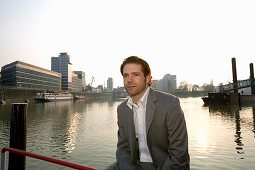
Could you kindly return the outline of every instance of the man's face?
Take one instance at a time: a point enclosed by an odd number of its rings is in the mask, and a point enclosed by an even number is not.
[[[124,86],[126,90],[131,97],[137,96],[141,98],[145,91],[148,86],[148,84],[150,81],[150,75],[149,75],[145,77],[143,72],[142,71],[142,66],[138,64],[132,64],[132,63],[124,66],[123,71],[123,76]]]

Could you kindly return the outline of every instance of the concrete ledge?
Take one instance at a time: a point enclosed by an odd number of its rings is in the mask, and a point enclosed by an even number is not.
[[[230,93],[230,104],[233,105],[239,105],[239,94],[237,93]]]
[[[241,104],[250,103],[254,103],[255,105],[255,95],[240,95],[240,98]]]

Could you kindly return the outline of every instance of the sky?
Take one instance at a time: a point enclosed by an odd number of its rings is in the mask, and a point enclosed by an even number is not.
[[[126,57],[134,55],[145,59],[150,65],[152,72],[152,78],[159,80],[166,74],[177,75],[177,87],[182,80],[190,84],[202,85],[213,80],[213,84],[232,82],[232,71],[231,58],[235,57],[237,65],[237,76],[239,80],[248,79],[250,74],[249,64],[255,62],[255,2],[251,0],[180,0],[176,1],[168,0],[131,0],[125,1],[119,0],[21,0],[0,0],[0,67],[18,60],[51,70],[51,57],[57,56],[62,52],[69,52],[73,71],[84,71],[86,75],[86,83],[89,83],[93,75],[95,79],[93,86],[102,85],[107,85],[107,78],[112,77],[114,81],[114,87],[123,86],[122,77],[120,73],[120,65]]]

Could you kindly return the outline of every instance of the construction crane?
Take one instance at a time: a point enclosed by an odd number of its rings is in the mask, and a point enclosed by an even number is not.
[[[94,81],[95,83],[95,80],[93,76],[92,77],[90,80],[90,82],[86,87],[85,91],[91,93],[92,93],[92,86]]]
[[[92,77],[89,84],[92,88],[92,86],[93,82],[95,82],[95,80],[93,76]]]

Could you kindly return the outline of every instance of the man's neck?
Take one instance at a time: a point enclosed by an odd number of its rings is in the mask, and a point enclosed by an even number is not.
[[[142,92],[139,94],[135,96],[132,96],[131,98],[134,104],[137,104],[145,93],[148,88],[149,87],[146,87],[143,92]]]

